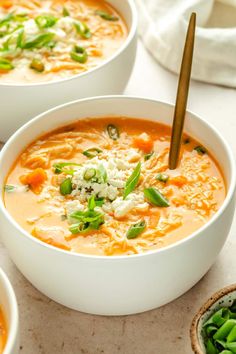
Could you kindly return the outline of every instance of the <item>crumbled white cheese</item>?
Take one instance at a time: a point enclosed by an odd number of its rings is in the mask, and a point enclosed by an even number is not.
[[[133,149],[131,149],[128,153],[128,162],[135,162],[139,161],[141,157],[140,153],[137,153],[139,152]]]
[[[69,201],[65,203],[66,216],[67,215],[69,215],[73,213],[74,212],[79,211],[83,211],[85,207],[77,200],[71,200],[73,201]]]
[[[55,27],[63,30],[68,33],[74,29],[74,23],[75,23],[74,19],[69,16],[65,16],[67,17],[60,18],[57,22]]]
[[[39,197],[39,202],[43,202],[42,201],[51,199],[52,195],[52,194],[56,194],[58,189],[56,187],[52,186],[46,186],[43,190]]]
[[[31,19],[24,22],[24,27],[25,33],[27,33],[29,35],[35,35],[39,33],[39,28],[35,22],[34,19]]]
[[[120,197],[113,201],[112,205],[114,212],[114,216],[118,218],[121,217],[125,216],[134,206],[134,202],[131,200],[124,200],[122,199],[124,198]]]
[[[137,189],[128,195],[124,201],[123,196],[124,189],[127,181],[141,157],[136,149],[131,149],[127,152],[123,152],[124,158],[122,159],[111,156],[104,158],[97,156],[88,160],[81,166],[77,168],[72,178],[74,189],[72,192],[72,196],[81,203],[86,203],[90,196],[94,195],[99,198],[104,198],[104,203],[100,209],[109,216],[109,214],[114,214],[115,217],[119,218],[125,216],[128,212],[134,208],[141,210],[147,210],[149,206],[145,201],[143,193],[137,190]],[[97,172],[102,165],[106,172],[106,180],[99,180],[99,176],[94,176],[94,180],[85,180],[84,175],[87,169],[95,169]],[[138,160],[133,163],[128,161],[132,159]],[[76,203],[74,203],[72,207],[76,209]]]

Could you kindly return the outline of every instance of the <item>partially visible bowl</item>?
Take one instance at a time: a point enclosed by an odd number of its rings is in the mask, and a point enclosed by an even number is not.
[[[0,83],[1,111],[1,120],[2,124],[0,132],[0,141],[5,141],[21,126],[36,115],[52,107],[77,99],[97,95],[118,94],[122,93],[125,88],[131,74],[134,64],[136,52],[137,38],[137,15],[135,6],[133,0],[108,0],[107,2],[113,6],[122,16],[128,27],[128,36],[123,44],[116,53],[106,60],[100,65],[84,73],[73,76],[68,78],[55,81],[27,84],[14,84]]]
[[[44,243],[27,233],[13,218],[4,206],[3,193],[0,193],[0,215],[1,235],[13,261],[29,281],[38,289],[53,300],[73,309],[94,314],[113,315],[123,315],[143,312],[163,305],[175,299],[188,290],[201,279],[215,261],[225,242],[232,222],[235,206],[235,187],[236,181],[234,157],[223,137],[211,126],[202,119],[192,113],[188,112],[186,122],[186,132],[202,143],[220,163],[227,187],[227,194],[222,206],[206,224],[188,237],[167,247],[145,253],[129,256],[98,256],[81,254],[65,251]],[[0,189],[4,188],[5,180],[13,164],[23,149],[39,136],[79,119],[87,117],[123,116],[154,120],[170,125],[172,121],[174,106],[169,104],[148,99],[123,96],[107,96],[76,101],[53,109],[37,117],[29,122],[15,133],[3,148],[0,158]]]
[[[5,319],[7,328],[7,340],[6,345],[4,349],[3,354],[17,354],[19,350],[19,333],[18,335],[19,329],[18,308],[15,294],[10,282],[8,278],[0,267],[0,307]]]
[[[213,294],[199,310],[195,316],[192,323],[190,331],[192,349],[195,354],[206,354],[206,350],[205,348],[202,330],[203,325],[213,313],[222,307],[229,307],[236,298],[236,284],[233,284],[222,289]]]

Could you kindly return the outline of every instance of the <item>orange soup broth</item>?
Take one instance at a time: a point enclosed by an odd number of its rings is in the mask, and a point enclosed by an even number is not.
[[[127,255],[145,252],[167,246],[187,237],[207,223],[220,207],[225,199],[226,189],[223,176],[217,163],[210,153],[199,153],[195,148],[201,144],[185,134],[181,148],[181,159],[177,170],[168,170],[168,160],[171,132],[170,127],[154,121],[121,117],[91,118],[79,120],[75,123],[52,132],[39,138],[22,153],[12,168],[6,180],[7,185],[17,186],[14,192],[5,192],[4,197],[6,208],[15,220],[30,234],[47,243],[65,250],[86,254],[105,255]],[[124,188],[118,189],[117,197],[121,207],[116,209],[114,201],[109,201],[105,215],[105,223],[100,226],[98,230],[91,230],[84,234],[70,234],[68,221],[69,205],[76,204],[79,199],[81,205],[87,208],[87,200],[80,199],[84,186],[76,196],[69,195],[61,196],[60,191],[60,185],[66,177],[71,176],[66,173],[55,174],[54,164],[64,162],[74,162],[81,165],[93,163],[93,159],[83,155],[83,151],[94,147],[98,148],[102,151],[95,159],[94,165],[98,162],[106,165],[109,160],[115,161],[121,165],[123,160],[126,170],[117,170],[117,176],[121,174],[126,182],[139,161],[141,163],[141,175],[137,186],[128,198],[140,198],[140,203],[134,202],[133,206],[123,216],[120,210],[123,204],[121,198]],[[160,207],[150,204],[143,195],[144,188],[155,187],[169,201],[169,207]],[[39,189],[35,190],[22,184],[22,176],[26,176],[39,168],[46,172],[46,177]],[[139,236],[133,239],[127,239],[126,235],[129,227],[142,220],[146,221],[146,228]],[[106,128],[110,123],[119,128],[120,136],[117,140],[111,139],[107,133]],[[168,180],[164,182],[157,180],[157,174],[163,174],[168,176]],[[71,166],[64,169],[78,168]],[[148,154],[152,155],[147,159]]]

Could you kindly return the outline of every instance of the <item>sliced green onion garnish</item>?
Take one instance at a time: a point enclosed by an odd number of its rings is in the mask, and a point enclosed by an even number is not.
[[[97,10],[95,13],[95,14],[100,16],[103,19],[109,21],[118,21],[119,19],[118,17],[114,15],[101,10]]]
[[[169,203],[167,199],[162,195],[158,189],[151,187],[149,188],[144,189],[144,194],[147,200],[152,204],[156,206],[163,207],[168,207],[169,205]]]
[[[86,211],[80,211],[70,214],[70,218],[73,220],[77,220],[78,222],[74,224],[70,227],[70,231],[73,235],[74,234],[84,233],[90,230],[98,230],[100,226],[104,223],[104,216],[103,214],[93,210],[88,210]]]
[[[88,56],[87,52],[85,48],[79,46],[75,46],[73,51],[70,54],[72,60],[82,63],[85,63],[87,61],[88,57]]]
[[[0,58],[0,69],[3,70],[9,71],[10,70],[14,69],[14,65],[8,60],[3,58]]]
[[[45,67],[42,61],[38,59],[33,59],[30,65],[30,68],[38,72],[43,72],[45,69]]]
[[[95,197],[93,194],[88,200],[88,208],[90,211],[94,211],[94,210],[96,206]]]
[[[207,151],[205,147],[201,146],[197,146],[193,149],[195,150],[200,154],[202,155],[206,153],[207,153]]]
[[[0,20],[0,27],[1,27],[8,23],[9,22],[13,19],[13,13],[10,13],[8,14],[4,17],[1,19]]]
[[[213,339],[216,340],[222,340],[226,338],[229,334],[233,328],[234,327],[236,326],[236,320],[234,319],[228,319],[217,331],[213,336]]]
[[[35,18],[35,21],[38,27],[42,29],[43,28],[49,28],[54,26],[58,20],[57,18],[51,15],[40,15]]]
[[[15,191],[16,187],[12,185],[5,185],[4,188],[5,192],[9,192],[8,193]]]
[[[84,178],[84,180],[88,181],[92,179],[92,178],[96,176],[96,169],[92,168],[89,168],[85,170],[83,178]]]
[[[35,37],[31,40],[26,41],[22,46],[23,49],[28,49],[37,48],[39,49],[44,47],[48,45],[53,39],[55,35],[54,33],[50,32],[51,33],[47,32],[49,33],[44,33],[39,35]]]
[[[154,152],[149,153],[144,155],[144,160],[147,161],[148,160],[153,156]]]
[[[234,302],[230,307],[223,307],[221,308],[211,315],[209,319],[203,324],[202,328],[202,332],[207,354],[236,354],[236,318],[235,320],[236,311]]]
[[[168,175],[160,173],[159,172],[156,176],[156,180],[157,180],[161,182],[166,183],[168,181],[169,177]]]
[[[83,155],[84,155],[89,158],[92,158],[96,156],[100,153],[102,153],[102,150],[98,148],[90,148],[90,149],[83,151]]]
[[[137,223],[131,226],[127,232],[126,236],[128,240],[129,239],[133,239],[140,235],[144,230],[146,227],[146,223],[143,219],[143,221]]]
[[[75,27],[77,32],[82,38],[87,39],[91,38],[92,35],[89,28],[86,24],[86,23],[78,21],[75,22]]]
[[[17,13],[19,14],[14,14],[13,19],[15,20],[13,21],[22,22],[27,21],[29,18],[28,14],[26,13]]]
[[[67,178],[61,183],[60,188],[60,193],[65,196],[66,195],[67,195],[71,194],[72,190],[72,183],[71,178]]]
[[[65,162],[63,163],[57,163],[53,164],[54,172],[57,174],[59,174],[63,172],[67,173],[71,170],[64,170],[64,167],[71,166],[81,166],[80,164],[73,162]]]
[[[141,163],[139,162],[131,175],[127,181],[125,187],[123,195],[123,199],[124,199],[134,190],[137,185],[138,184],[141,172]]]
[[[69,229],[72,234],[77,234],[82,233],[87,231],[88,227],[85,226],[87,225],[82,222],[78,222],[80,223],[73,224]]]
[[[185,144],[189,144],[190,142],[190,138],[185,138],[187,139],[184,139],[183,143]]]
[[[21,29],[20,30],[18,34],[16,46],[16,48],[22,48],[23,44],[24,34],[24,30],[23,28]]]
[[[109,124],[106,129],[107,129],[108,134],[110,138],[114,140],[118,140],[120,135],[119,130],[115,125],[111,124]]]
[[[102,181],[100,182],[102,183],[106,183],[107,181],[107,172],[103,165],[102,164],[98,166],[97,172],[98,180]]]
[[[65,6],[63,6],[63,10],[62,13],[64,17],[66,17],[70,16],[70,12],[68,10]]]
[[[207,354],[217,354],[219,353],[217,349],[215,347],[211,339],[208,339],[207,342],[206,351],[207,349]]]
[[[101,207],[104,203],[104,198],[102,197],[98,198],[95,198],[95,200],[96,206]]]

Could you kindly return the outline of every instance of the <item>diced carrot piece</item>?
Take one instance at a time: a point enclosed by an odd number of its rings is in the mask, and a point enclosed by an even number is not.
[[[2,0],[4,1],[0,1],[0,6],[4,8],[4,9],[8,9],[13,6],[13,4],[11,0]]]
[[[36,168],[35,170],[27,174],[20,177],[21,184],[28,185],[35,194],[39,194],[42,190],[42,186],[43,184],[47,179],[47,175],[44,169],[40,168]]]
[[[136,137],[134,137],[133,141],[133,145],[134,147],[139,149],[146,153],[150,153],[153,149],[153,145],[154,145],[153,141],[149,135],[145,133],[142,133],[142,134]]]
[[[5,74],[9,73],[9,70],[0,69],[0,74]]]
[[[180,187],[187,183],[187,178],[184,176],[177,176],[175,177],[170,177],[169,181],[167,181],[171,184],[173,184],[179,187]]]

